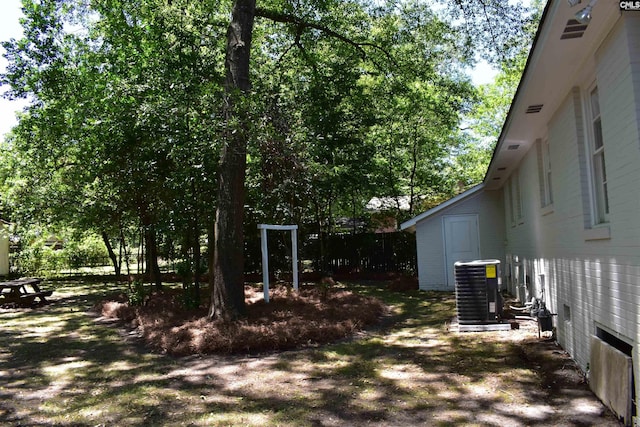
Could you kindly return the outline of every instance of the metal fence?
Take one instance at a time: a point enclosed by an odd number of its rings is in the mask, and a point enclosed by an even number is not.
[[[298,244],[299,252],[298,257],[302,265],[302,269],[325,273],[393,273],[397,272],[406,273],[416,273],[416,251],[415,234],[403,232],[389,233],[335,234],[337,235],[300,234]],[[291,267],[291,245],[289,233],[268,233],[269,259],[269,266],[272,271],[289,271]],[[258,272],[261,268],[261,256],[259,239],[247,239],[245,250],[245,272]]]

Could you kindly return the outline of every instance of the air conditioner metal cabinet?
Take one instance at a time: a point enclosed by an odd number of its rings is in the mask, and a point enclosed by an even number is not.
[[[481,325],[499,322],[502,312],[503,304],[500,292],[500,260],[478,260],[469,262],[458,262],[454,263],[455,275],[455,288],[458,322],[461,328],[465,325]]]

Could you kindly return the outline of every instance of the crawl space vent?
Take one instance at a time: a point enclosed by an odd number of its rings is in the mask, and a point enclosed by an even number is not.
[[[590,387],[596,396],[615,413],[620,421],[626,426],[632,426],[633,406],[633,390],[634,386],[632,357],[596,336],[591,336],[589,383]]]

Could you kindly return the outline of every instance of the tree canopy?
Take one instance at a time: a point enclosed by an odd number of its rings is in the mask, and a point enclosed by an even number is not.
[[[197,285],[202,259],[201,246],[207,243],[213,283],[211,317],[242,315],[244,301],[242,286],[244,236],[259,222],[296,222],[322,233],[332,230],[338,217],[362,217],[366,201],[373,196],[410,196],[412,215],[430,201],[452,194],[461,175],[451,167],[451,155],[470,141],[459,131],[463,114],[472,110],[478,95],[464,71],[481,50],[487,59],[505,61],[512,57],[524,23],[531,18],[521,5],[494,0],[429,3],[413,0],[368,2],[327,0],[204,1],[174,0],[23,0],[24,38],[3,43],[10,66],[0,79],[11,88],[7,95],[31,100],[13,133],[3,142],[0,169],[3,215],[24,224],[72,225],[102,235],[107,246],[131,246],[134,238],[145,246],[149,267],[159,287],[158,255],[177,247]],[[112,251],[115,270],[120,268]]]

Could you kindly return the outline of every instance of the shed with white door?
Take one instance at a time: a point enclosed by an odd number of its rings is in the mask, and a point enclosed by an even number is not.
[[[447,290],[451,291],[455,290],[454,267],[455,262],[490,258],[495,259],[503,259],[505,238],[503,198],[502,191],[484,191],[484,185],[480,184],[440,205],[429,210],[401,224],[401,229],[416,232],[417,264],[420,290]]]

